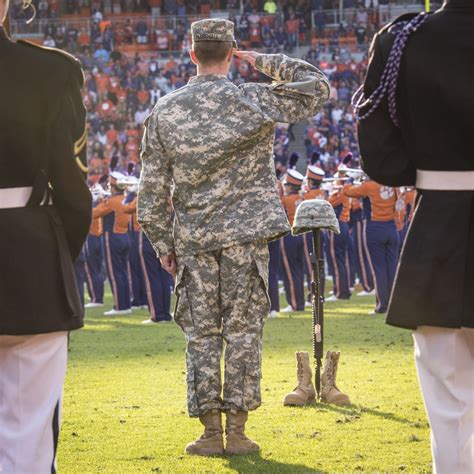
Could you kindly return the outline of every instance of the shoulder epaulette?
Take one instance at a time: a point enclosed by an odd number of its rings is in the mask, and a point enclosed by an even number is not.
[[[84,81],[84,73],[80,61],[75,57],[71,54],[61,49],[43,46],[31,41],[25,40],[19,40],[15,43],[31,47],[37,48],[43,51],[55,54],[68,60],[71,65],[72,63],[80,79],[81,87]]]

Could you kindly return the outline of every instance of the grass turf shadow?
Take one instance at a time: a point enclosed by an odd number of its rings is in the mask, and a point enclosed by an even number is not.
[[[297,464],[284,463],[266,458],[262,458],[260,454],[252,454],[254,455],[240,456],[223,456],[224,459],[228,460],[228,467],[240,473],[248,474],[252,473],[280,473],[303,474],[326,474],[326,471],[317,470],[308,466]]]

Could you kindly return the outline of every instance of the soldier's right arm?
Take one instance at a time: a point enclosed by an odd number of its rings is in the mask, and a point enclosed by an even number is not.
[[[275,80],[273,84],[253,83],[246,83],[239,86],[252,101],[257,102],[265,115],[271,120],[276,122],[293,123],[316,114],[329,98],[330,86],[326,76],[316,67],[302,60],[291,58],[282,54],[258,54],[255,63],[256,69]]]
[[[163,257],[174,254],[174,245],[170,204],[171,200],[171,185],[172,179],[171,162],[159,136],[157,111],[156,107],[145,121],[145,130],[143,138],[141,155],[142,169],[138,194],[137,217],[140,225],[160,257]]]

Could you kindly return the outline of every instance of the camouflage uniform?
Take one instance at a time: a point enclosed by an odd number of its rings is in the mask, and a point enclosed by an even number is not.
[[[319,70],[306,62],[284,56],[262,54],[257,57],[256,68],[276,80],[273,84],[246,83],[238,87],[222,75],[204,75],[192,77],[186,86],[160,99],[146,121],[141,157],[143,166],[138,200],[138,219],[159,255],[176,254],[178,267],[176,286],[178,301],[175,318],[185,333],[187,341],[188,408],[191,416],[198,416],[211,408],[255,409],[260,405],[261,336],[264,317],[268,311],[268,300],[266,291],[268,258],[266,242],[288,233],[289,225],[277,194],[272,153],[275,122],[295,122],[316,113],[329,96],[329,83]],[[220,20],[205,20],[193,24],[193,38],[206,39],[204,32],[213,30],[208,39],[226,41],[233,38],[233,23]],[[220,358],[224,339],[226,343],[224,400],[221,399]]]

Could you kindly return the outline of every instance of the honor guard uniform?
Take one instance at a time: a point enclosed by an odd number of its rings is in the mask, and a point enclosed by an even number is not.
[[[286,297],[289,306],[281,312],[304,311],[305,306],[304,289],[304,240],[303,235],[294,236],[289,234],[280,240],[281,260],[281,267]],[[289,169],[284,180],[284,185],[285,193],[282,199],[282,204],[291,227],[293,223],[297,207],[303,199],[300,193],[304,180],[304,176],[294,169]]]
[[[370,201],[370,210],[366,216],[366,223],[364,236],[369,254],[369,260],[375,280],[376,304],[375,313],[386,313],[395,275],[398,259],[398,236],[395,221],[395,205],[397,198],[395,189],[370,180],[358,185],[346,185],[343,190],[345,195],[354,198],[368,197]]]
[[[90,301],[84,306],[87,308],[101,307],[104,303],[104,285],[103,262],[103,255],[101,242],[103,233],[103,225],[101,217],[95,217],[92,221],[86,243],[84,248],[85,260],[85,270],[87,287]]]
[[[124,201],[124,190],[118,185],[117,181],[126,178],[121,173],[113,171],[110,175],[109,181],[112,195],[99,204],[93,210],[93,218],[103,217],[103,234],[102,240],[103,252],[105,260],[107,273],[114,300],[114,308],[104,313],[106,315],[110,315],[131,314],[131,310],[129,268],[130,239],[128,234],[130,219],[130,215],[124,213],[123,207]]]
[[[329,233],[326,255],[331,262],[331,266],[333,279],[333,296],[325,299],[327,301],[345,300],[350,299],[351,294],[350,287],[350,272],[348,252],[349,250],[349,226],[351,203],[350,198],[343,193],[341,189],[337,189],[333,194],[328,197],[328,201],[330,202],[334,209],[340,225],[340,234],[336,235],[332,232]]]
[[[148,309],[147,297],[145,281],[142,266],[140,259],[139,244],[140,246],[140,236],[142,230],[138,223],[136,209],[136,192],[130,192],[129,190],[124,202],[124,212],[132,216],[129,226],[130,244],[131,242],[129,261],[129,272],[132,284],[132,295],[133,295],[131,303],[132,310],[139,309]]]
[[[150,313],[150,319],[143,321],[144,324],[171,321],[170,307],[171,301],[171,289],[173,284],[171,275],[163,269],[154,249],[148,239],[139,226],[136,235],[138,256],[140,264],[140,268],[144,283],[146,303]],[[132,214],[133,221],[139,223],[136,221],[137,205],[137,198],[124,206],[124,212],[128,214]]]
[[[237,86],[227,79],[226,72],[231,63],[234,45],[233,23],[226,20],[206,19],[191,24],[193,44],[191,56],[198,65],[198,74],[184,87],[159,99],[146,123],[141,159],[143,163],[138,202],[139,222],[159,255],[172,271],[175,254],[177,269],[176,283],[177,303],[174,318],[186,335],[188,404],[189,415],[199,417],[206,428],[204,436],[186,448],[188,453],[223,454],[221,411],[226,412],[227,454],[256,452],[259,446],[244,435],[248,411],[258,408],[261,402],[260,390],[263,324],[268,313],[268,241],[280,238],[290,230],[276,190],[272,152],[276,122],[292,123],[316,114],[329,96],[329,85],[324,75],[309,63],[280,54],[270,55],[247,52],[236,53],[255,64],[256,70],[274,79],[273,83],[245,83]],[[216,58],[222,74],[208,73],[199,56],[204,50],[212,56],[213,44],[207,41],[215,42],[227,55]],[[225,361],[224,385],[221,380],[221,355],[224,351]]]
[[[369,259],[368,250],[364,242],[365,226],[362,199],[353,197],[351,207],[351,223],[352,221],[351,235],[354,246],[355,262],[356,271],[363,291],[358,293],[357,296],[366,296],[374,293],[374,279]]]
[[[418,195],[416,207],[403,249],[387,317],[388,324],[413,330],[415,345],[415,361],[430,425],[434,473],[474,473],[474,399],[473,394],[474,336],[474,135],[472,131],[474,103],[473,85],[474,81],[474,3],[470,0],[446,0],[434,14],[404,15],[377,34],[372,45],[369,67],[359,108],[359,137],[364,170],[375,180],[389,186],[416,186]],[[372,95],[379,88],[386,65],[389,72],[383,78],[392,86],[388,89],[390,100]],[[371,102],[363,106],[370,96]]]
[[[83,311],[76,285],[73,265],[86,239],[91,217],[91,196],[78,165],[85,166],[85,112],[81,97],[83,75],[79,61],[66,53],[21,41],[12,42],[4,29],[0,26],[0,170],[0,300],[1,304],[0,321],[0,470],[5,473],[56,472],[55,459],[59,432],[63,384],[67,362],[67,332],[83,326]]]
[[[306,192],[303,195],[303,200],[314,199],[326,199],[326,192],[321,187],[325,174],[324,170],[314,165],[309,165],[306,172],[307,188]],[[307,280],[308,296],[308,301],[310,301],[311,295],[311,289],[312,269],[310,255],[313,253],[313,247],[312,236],[310,232],[303,234],[305,271]],[[321,229],[320,233],[321,249],[321,255],[324,255],[324,251],[327,240],[327,235],[325,231]],[[321,291],[324,296],[325,289],[325,275],[323,275],[321,279]]]

